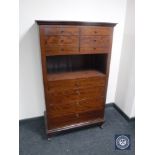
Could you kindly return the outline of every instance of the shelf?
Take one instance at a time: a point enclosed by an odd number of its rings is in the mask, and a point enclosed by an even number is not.
[[[48,74],[47,76],[47,80],[50,81],[62,80],[69,79],[73,79],[84,78],[89,77],[87,78],[92,77],[97,77],[95,76],[105,77],[106,75],[98,71],[94,70],[87,70],[85,71],[80,71],[68,72],[58,73]]]

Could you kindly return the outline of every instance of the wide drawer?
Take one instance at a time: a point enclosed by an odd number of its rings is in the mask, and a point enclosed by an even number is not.
[[[48,84],[48,90],[51,91],[61,90],[70,89],[85,88],[91,87],[104,86],[106,81],[105,82],[105,77],[91,77],[87,78],[81,78],[77,79],[61,80],[49,81]]]
[[[93,87],[91,88],[85,89],[69,90],[64,91],[60,91],[60,93],[56,92],[50,93],[48,93],[48,97],[47,98],[48,104],[55,104],[74,101],[78,100],[87,99],[94,97],[99,98],[104,95],[105,89],[105,87]]]
[[[46,47],[46,56],[55,55],[63,55],[74,54],[78,54],[79,52],[79,47],[77,46],[75,47],[71,45],[58,45],[60,46],[56,46]]]
[[[80,100],[76,100],[69,102],[64,102],[60,104],[61,103],[55,104],[50,103],[52,104],[50,104],[48,110],[47,110],[50,115],[54,118],[54,117],[63,116],[71,114],[85,112],[94,110],[103,109],[103,96],[101,99],[101,97],[99,98],[92,98]]]
[[[48,25],[44,26],[44,32],[46,36],[57,35],[79,35],[79,28],[75,26],[61,26],[51,25]]]
[[[101,119],[102,121],[103,117],[103,109],[99,110],[95,110],[83,113],[79,113],[67,115],[66,116],[56,117],[53,118],[50,114],[47,114],[48,120],[48,128],[51,129],[59,128],[64,127],[71,125],[72,125],[72,126],[77,124],[79,123],[83,123],[96,120]]]
[[[80,35],[112,35],[113,29],[111,27],[107,27],[93,26],[81,26],[80,29]]]

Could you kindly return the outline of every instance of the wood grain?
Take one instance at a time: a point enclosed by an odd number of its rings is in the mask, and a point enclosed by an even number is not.
[[[117,24],[113,23],[81,22],[69,21],[71,22],[57,21],[37,21],[39,26],[41,50],[42,68],[44,88],[46,108],[45,117],[46,127],[47,127],[46,131],[48,135],[58,132],[80,127],[89,125],[98,124],[102,124],[104,121],[104,109],[105,105],[110,63],[112,43],[113,27]]]

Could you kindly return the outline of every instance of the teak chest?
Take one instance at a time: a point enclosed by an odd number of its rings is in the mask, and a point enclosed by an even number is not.
[[[102,125],[104,121],[104,109],[105,105],[110,61],[112,44],[113,28],[116,24],[114,23],[97,23],[85,22],[41,21],[37,21],[39,26],[40,38],[43,77],[46,109],[45,114],[46,130],[48,136],[58,132],[80,127],[97,124]]]

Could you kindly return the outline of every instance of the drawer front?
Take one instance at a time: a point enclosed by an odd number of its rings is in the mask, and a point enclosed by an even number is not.
[[[48,93],[48,105],[53,104],[61,104],[69,102],[78,101],[85,99],[94,98],[99,98],[103,96],[104,95],[105,87],[96,87],[94,88],[83,89],[71,90],[66,90],[58,92]]]
[[[75,26],[56,26],[52,25],[54,26],[50,25],[46,25],[45,27],[44,25],[44,32],[46,36],[48,36],[53,35],[51,36],[56,35],[79,35],[79,28]]]
[[[95,26],[82,26],[80,29],[80,35],[112,35],[113,29],[109,27],[105,27]]]
[[[79,44],[79,38],[76,36],[49,36],[45,38],[45,44],[46,48],[50,48],[55,45],[67,45],[78,46]]]
[[[56,46],[46,47],[46,56],[55,55],[65,55],[74,54],[78,54],[79,52],[79,48],[78,47],[74,47],[70,45],[59,45],[61,46]]]
[[[48,110],[47,108],[47,112],[51,115],[52,118],[56,117],[63,116],[71,114],[75,114],[77,109],[75,102],[76,101],[72,102],[74,101],[70,102],[64,102],[64,101],[60,104],[61,103],[55,104],[51,104],[53,103],[49,104]]]
[[[111,39],[113,39],[109,36],[81,36],[80,39],[80,47],[105,47],[110,48],[111,46]]]
[[[76,79],[68,80],[52,81],[48,82],[48,90],[51,91],[56,91],[70,89],[84,88],[95,87],[100,86],[104,86],[106,81],[106,78],[104,77],[92,77],[90,78],[86,78]]]
[[[80,47],[80,53],[84,54],[95,53],[93,54],[98,53],[109,53],[111,51],[111,47],[106,46],[108,47],[97,47],[93,46],[95,47]]]
[[[52,118],[60,116],[64,116],[66,115],[78,113],[90,111],[94,110],[98,110],[103,109],[103,98],[99,97],[101,98],[93,98],[81,100],[76,100],[69,102],[63,102],[60,104],[61,103],[55,104],[50,103],[52,104],[50,104],[48,110],[47,110],[49,114],[53,117]]]
[[[83,113],[77,113],[68,115],[61,117],[55,117],[53,118],[50,114],[46,114],[48,115],[49,124],[48,122],[48,128],[52,129],[59,128],[71,125],[74,125],[79,123],[83,123],[91,121],[98,119],[101,119],[102,121],[103,117],[103,109],[101,110],[95,110]]]
[[[95,110],[103,109],[103,104],[104,106],[103,102],[103,100],[104,102],[103,97],[97,97],[99,98],[96,97],[94,98],[90,98],[81,100],[76,102],[77,107],[77,111],[78,113],[90,111]]]

